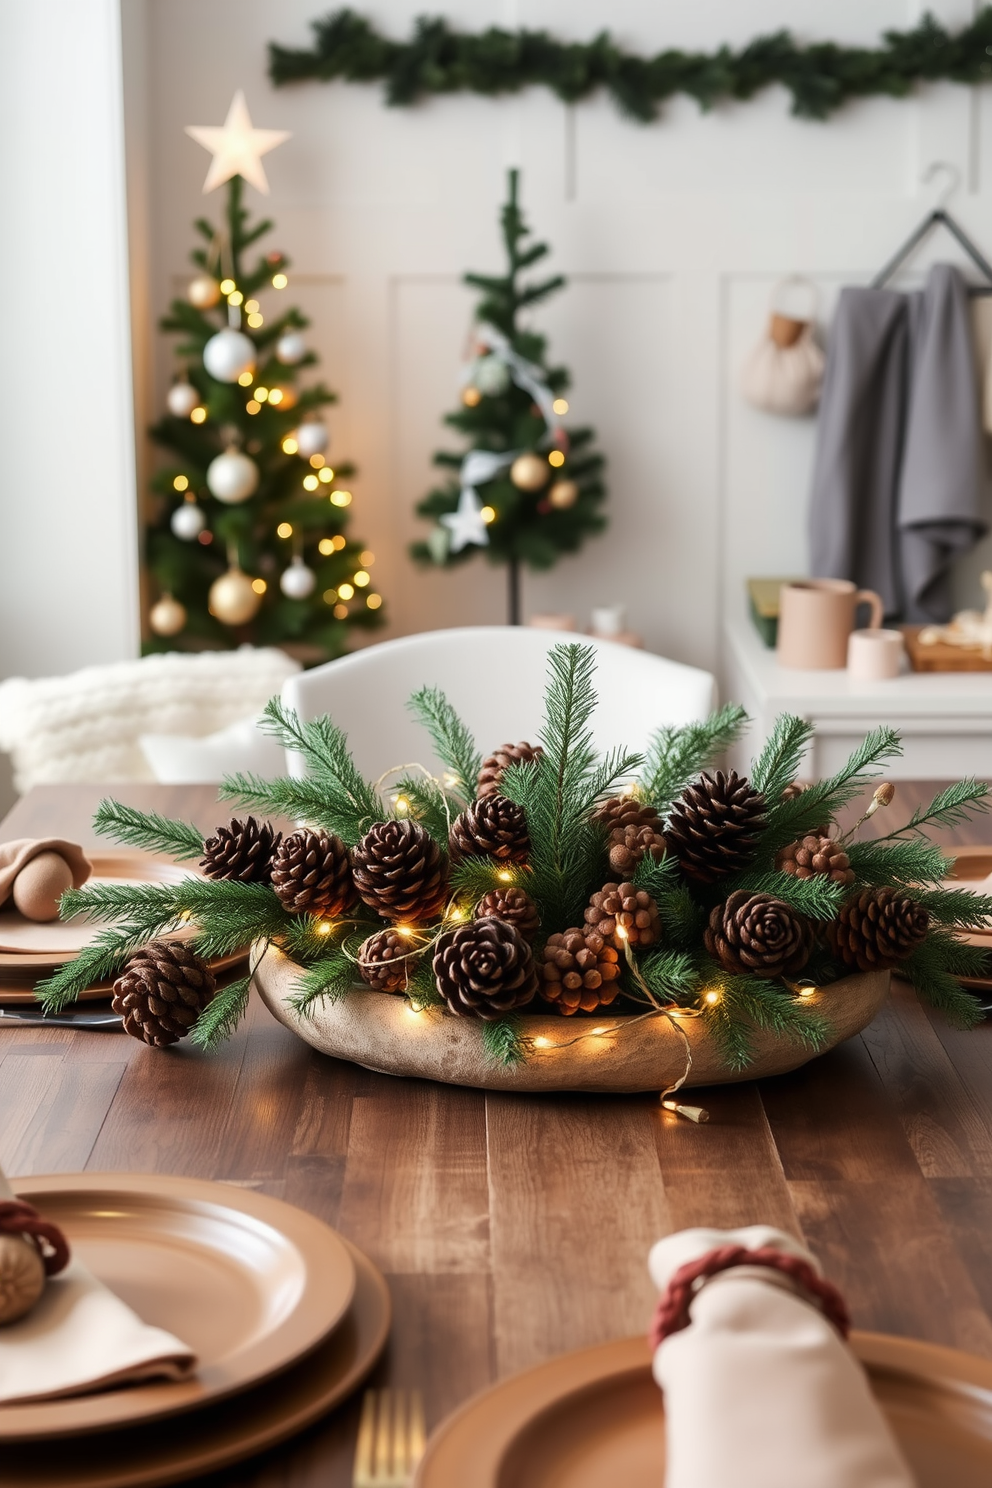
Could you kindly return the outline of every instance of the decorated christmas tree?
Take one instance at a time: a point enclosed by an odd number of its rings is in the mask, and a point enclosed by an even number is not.
[[[606,494],[601,475],[604,458],[593,450],[594,432],[588,428],[566,428],[568,372],[545,364],[546,338],[518,323],[519,314],[540,303],[566,283],[561,275],[525,284],[520,277],[549,253],[548,245],[532,241],[518,203],[518,171],[510,170],[508,198],[500,214],[508,267],[503,275],[465,274],[465,282],[481,291],[472,334],[472,356],[463,369],[462,408],[446,416],[445,422],[463,434],[471,446],[466,454],[436,453],[435,464],[458,475],[430,492],[417,506],[418,514],[435,520],[430,534],[411,548],[415,560],[445,566],[464,562],[483,550],[491,563],[506,565],[508,573],[508,617],[511,624],[520,624],[520,565],[539,570],[551,568],[562,554],[576,551],[587,537],[602,531],[607,523],[599,508]]]
[[[351,626],[369,628],[382,623],[382,602],[369,573],[375,554],[347,535],[353,465],[328,461],[329,432],[320,411],[337,400],[321,382],[298,388],[298,376],[318,363],[303,334],[308,322],[298,309],[269,305],[286,289],[288,260],[278,250],[249,259],[252,247],[274,225],[268,220],[252,222],[243,202],[243,178],[268,191],[259,156],[286,137],[282,132],[252,129],[242,94],[237,95],[223,129],[191,128],[189,132],[215,154],[204,190],[227,183],[227,202],[222,226],[200,218],[195,226],[205,244],[190,255],[198,271],[160,326],[181,338],[175,350],[182,368],[167,397],[167,412],[150,433],[168,455],[151,482],[157,495],[147,529],[147,561],[153,584],[148,650],[228,648],[245,643],[283,646],[306,663],[323,661],[346,650]]]

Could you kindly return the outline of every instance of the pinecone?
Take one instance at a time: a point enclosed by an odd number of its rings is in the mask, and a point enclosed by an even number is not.
[[[624,877],[628,877],[645,855],[650,854],[657,862],[664,858],[667,848],[664,836],[650,825],[628,825],[613,830],[608,837],[608,860],[612,871]]]
[[[543,754],[543,748],[524,742],[516,744],[504,744],[483,761],[478,778],[477,787],[477,798],[482,799],[498,793],[503,772],[509,766],[515,764],[525,764],[541,758]]]
[[[216,984],[213,973],[203,959],[181,942],[156,940],[131,956],[113,988],[113,1010],[122,1016],[125,1030],[131,1035],[154,1047],[165,1047],[183,1038],[214,995]]]
[[[260,824],[250,815],[244,822],[232,818],[228,827],[218,827],[216,834],[204,842],[204,854],[199,866],[208,877],[219,880],[234,880],[247,883],[270,883],[273,856],[281,841],[281,833],[274,833],[269,823]]]
[[[526,940],[532,940],[540,926],[540,914],[534,901],[523,889],[516,887],[492,889],[480,900],[475,915],[480,918],[496,918],[515,925]]]
[[[358,956],[358,970],[361,977],[368,985],[382,992],[393,992],[406,990],[415,959],[409,941],[392,928],[386,928],[367,938],[360,948]]]
[[[341,914],[356,898],[348,849],[338,836],[302,829],[283,839],[273,856],[271,873],[272,885],[282,905],[291,913],[336,916]]]
[[[835,953],[849,966],[864,971],[893,967],[906,958],[928,936],[929,912],[902,890],[883,887],[864,889],[845,905],[829,928],[829,934]]]
[[[752,973],[772,977],[797,974],[805,965],[812,949],[813,933],[810,923],[794,912],[790,906],[768,894],[753,894],[740,890],[731,894],[725,902],[713,908],[703,937],[707,951],[716,958],[724,969],[733,974]]]
[[[525,814],[520,806],[496,792],[477,800],[457,817],[450,828],[449,853],[452,863],[457,863],[470,856],[489,856],[501,862],[526,862],[530,851],[530,842]]]
[[[439,915],[447,899],[447,864],[440,848],[420,824],[408,818],[401,820],[390,820],[374,824],[352,853],[354,883],[362,900],[385,920],[416,922],[433,919]]]
[[[608,797],[599,803],[592,812],[592,820],[603,826],[611,834],[617,830],[630,826],[639,827],[648,826],[660,831],[661,827],[660,819],[654,807],[631,795]]]
[[[546,1000],[556,1003],[561,1014],[568,1016],[580,1010],[591,1012],[612,1002],[619,991],[620,968],[618,951],[593,929],[576,927],[552,935],[546,943],[541,971],[542,982],[541,993]]]
[[[437,988],[453,1013],[492,1021],[532,1001],[537,991],[538,978],[531,949],[515,926],[497,918],[490,917],[476,920],[441,935],[432,961]]]
[[[850,865],[848,856],[839,842],[825,835],[809,834],[799,841],[793,843],[780,850],[776,857],[776,867],[781,871],[801,879],[807,879],[817,875],[824,876],[833,882],[848,886],[854,882],[855,874]]]
[[[754,854],[757,834],[765,822],[765,798],[733,770],[726,774],[719,770],[715,776],[707,772],[685,790],[673,809],[666,827],[667,848],[675,854],[685,875],[707,885],[744,867]]]
[[[634,947],[645,947],[655,943],[660,938],[660,919],[657,906],[646,890],[638,890],[629,882],[617,884],[611,882],[592,895],[584,916],[587,935],[591,930],[620,949],[626,939]]]

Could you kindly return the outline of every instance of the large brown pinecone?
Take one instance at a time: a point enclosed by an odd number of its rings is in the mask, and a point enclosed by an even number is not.
[[[900,889],[883,887],[864,889],[845,905],[829,928],[830,939],[836,954],[849,966],[865,971],[893,967],[906,958],[927,936],[929,925],[929,914],[925,908]]]
[[[478,778],[477,787],[477,798],[481,799],[499,793],[503,771],[512,764],[527,764],[543,756],[543,749],[523,741],[517,744],[510,743],[502,745],[483,761]]]
[[[668,847],[676,856],[684,873],[696,881],[709,884],[746,866],[754,854],[757,834],[765,822],[765,797],[732,770],[727,775],[719,771],[714,775],[704,771],[698,781],[688,786],[673,808],[665,830]]]
[[[563,1015],[571,1015],[580,1010],[590,1012],[613,1001],[619,991],[620,968],[618,951],[593,929],[573,927],[548,938],[543,954],[541,994],[545,999],[556,1004]]]
[[[637,890],[631,882],[615,883],[610,882],[592,895],[584,914],[587,930],[596,932],[605,940],[621,949],[625,940],[635,947],[645,947],[655,943],[660,938],[660,918],[657,906],[646,890]]]
[[[273,856],[281,841],[281,833],[275,833],[268,823],[260,824],[250,815],[243,822],[233,818],[227,827],[218,828],[216,834],[204,842],[204,854],[199,866],[208,877],[219,880],[234,880],[247,883],[266,883],[270,881]]]
[[[493,793],[474,802],[452,822],[449,838],[449,852],[452,862],[456,863],[470,856],[489,856],[501,862],[526,862],[530,851],[530,842],[525,814],[520,806],[498,793]]]
[[[301,829],[283,839],[273,857],[271,876],[273,888],[282,905],[291,913],[339,916],[356,898],[348,849],[340,838],[332,834]]]
[[[415,960],[415,955],[410,941],[393,928],[386,928],[367,938],[359,949],[358,958],[358,970],[361,977],[368,985],[382,992],[392,992],[406,990]]]
[[[667,846],[663,833],[649,825],[636,826],[632,824],[612,830],[608,839],[608,859],[611,869],[621,877],[628,877],[645,855],[649,854],[658,862],[666,856]]]
[[[536,935],[541,923],[539,911],[533,899],[520,887],[499,888],[492,890],[482,897],[475,911],[478,918],[496,918],[515,925],[525,939],[530,940]]]
[[[776,867],[781,871],[801,879],[808,879],[814,876],[823,876],[846,887],[854,882],[855,874],[850,865],[848,856],[839,842],[824,835],[808,834],[800,840],[786,846],[776,855]]]
[[[813,942],[813,927],[788,905],[768,894],[752,894],[740,889],[730,895],[725,902],[713,908],[703,937],[707,951],[716,958],[725,970],[734,974],[750,973],[772,977],[797,974],[808,961]]]
[[[354,883],[362,900],[377,913],[387,920],[417,922],[433,919],[440,914],[447,898],[447,863],[441,849],[420,824],[408,818],[401,820],[390,820],[374,824],[352,853]]]
[[[475,920],[446,933],[438,940],[433,960],[433,967],[437,988],[453,1013],[494,1021],[533,1000],[538,988],[538,977],[531,948],[515,926],[492,917]]]
[[[214,975],[205,961],[182,942],[156,940],[131,956],[113,988],[113,1010],[123,1017],[124,1028],[131,1035],[154,1047],[164,1047],[183,1039],[217,990]]]

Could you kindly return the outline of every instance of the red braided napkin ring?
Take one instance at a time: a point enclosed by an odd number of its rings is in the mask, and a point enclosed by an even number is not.
[[[58,1227],[42,1218],[33,1206],[21,1200],[0,1200],[0,1233],[29,1236],[35,1242],[45,1266],[46,1275],[53,1276],[63,1270],[68,1263],[70,1255],[68,1244],[64,1235]]]
[[[845,1302],[837,1288],[820,1276],[809,1263],[796,1256],[768,1247],[750,1250],[740,1245],[729,1244],[710,1251],[675,1272],[657,1306],[649,1336],[652,1352],[669,1336],[687,1327],[690,1321],[689,1308],[696,1291],[696,1283],[738,1265],[761,1266],[782,1272],[800,1287],[816,1304],[845,1340],[850,1332],[850,1319]]]

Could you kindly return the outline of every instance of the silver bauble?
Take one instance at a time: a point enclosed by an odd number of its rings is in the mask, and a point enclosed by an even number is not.
[[[489,396],[500,396],[507,391],[510,383],[510,372],[501,358],[495,355],[488,355],[477,360],[472,370],[472,384],[483,394]]]
[[[291,330],[284,333],[278,340],[276,344],[275,353],[278,361],[284,365],[294,365],[300,362],[306,354],[307,350],[306,340],[302,333],[295,330]]]
[[[189,283],[187,289],[188,299],[194,307],[203,310],[212,308],[218,304],[221,296],[220,286],[212,276],[204,274],[194,277]]]
[[[198,406],[200,400],[197,390],[187,380],[174,383],[168,392],[166,400],[168,411],[177,418],[188,418],[194,408]]]
[[[184,606],[167,593],[158,600],[149,613],[149,621],[152,629],[158,636],[169,637],[177,634],[184,628],[187,618],[187,613]]]
[[[174,535],[184,541],[192,541],[196,539],[206,524],[206,519],[201,507],[194,502],[186,502],[176,508],[171,517],[170,526]]]
[[[230,448],[213,459],[207,470],[206,480],[211,493],[222,503],[234,505],[247,500],[257,489],[259,481],[259,468],[252,459],[237,449]]]
[[[300,558],[296,558],[280,577],[280,588],[287,597],[302,600],[307,598],[312,594],[316,584],[316,575]]]
[[[329,443],[329,432],[327,427],[321,420],[303,422],[294,432],[293,436],[297,442],[299,454],[308,459],[313,455],[325,453]]]
[[[254,371],[256,358],[254,344],[245,334],[227,326],[208,340],[203,350],[203,361],[206,369],[216,380],[227,383],[234,383],[245,373]]]

